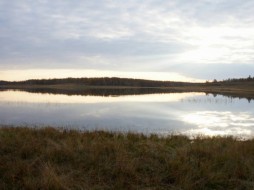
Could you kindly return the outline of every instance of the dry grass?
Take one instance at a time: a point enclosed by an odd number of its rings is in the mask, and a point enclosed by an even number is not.
[[[201,137],[191,140],[184,136],[170,136],[163,138],[153,135],[148,137],[140,134],[125,134],[102,132],[93,132],[61,131],[51,128],[38,129],[3,127],[0,130],[0,189],[119,189],[176,189],[254,189],[254,140],[243,141],[239,141],[231,137]]]

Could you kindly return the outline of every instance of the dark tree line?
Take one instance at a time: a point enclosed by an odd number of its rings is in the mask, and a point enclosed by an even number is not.
[[[254,77],[251,77],[249,74],[249,77],[245,78],[231,78],[225,79],[221,81],[219,81],[215,79],[211,82],[207,81],[206,80],[206,85],[215,85],[230,84],[238,83],[247,82],[254,82]]]
[[[230,78],[222,81],[225,82],[241,82],[250,81],[254,81],[254,77],[251,77],[249,74],[249,77],[245,78]]]
[[[0,85],[5,85],[10,83],[6,81],[0,81]]]
[[[34,80],[30,80],[18,82],[6,82],[2,81],[2,85],[10,84],[15,85],[53,85],[70,84],[74,84],[90,86],[117,86],[144,87],[166,87],[179,86],[183,86],[197,84],[197,83],[176,82],[166,81],[161,81],[147,80],[139,79],[119,78],[114,77],[112,78],[106,77],[104,78],[76,78],[56,79],[48,79]]]
[[[205,83],[196,83],[182,82],[162,81],[146,80],[140,79],[120,78],[114,77],[112,78],[106,77],[102,78],[75,78],[53,79],[44,79],[38,80],[36,79],[17,82],[14,82],[0,81],[0,85],[53,85],[74,84],[80,85],[91,86],[113,86],[134,87],[165,87],[186,86],[201,85]],[[254,77],[248,76],[250,77],[244,78],[239,78],[237,79],[235,78],[218,81],[214,78],[213,82],[208,82],[208,81],[204,84],[209,85],[220,85],[224,83],[243,82],[254,81]]]

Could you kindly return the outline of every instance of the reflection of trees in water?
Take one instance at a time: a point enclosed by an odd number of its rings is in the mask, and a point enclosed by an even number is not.
[[[217,94],[213,93],[213,94],[206,93],[206,96],[208,97],[202,98],[196,97],[185,99],[181,99],[182,102],[197,103],[202,103],[219,104],[230,104],[234,103],[234,100],[241,99],[245,99],[250,103],[252,100],[252,98],[232,96],[228,95],[221,94]]]
[[[210,104],[230,104],[234,103],[233,98],[221,97],[207,97],[205,98],[193,98],[183,99],[180,101],[185,102],[198,104],[199,103],[205,104],[203,103]]]
[[[221,95],[225,97],[227,97],[233,99],[240,99],[238,100],[243,99],[247,99],[249,103],[253,100],[254,100],[254,98],[246,96],[245,95],[241,96],[234,95],[222,93],[206,93],[206,95],[212,94],[214,98],[218,96],[216,95]]]
[[[93,96],[113,96],[134,95],[156,94],[168,93],[178,93],[195,92],[195,91],[178,89],[162,88],[144,88],[111,88],[110,87],[104,88],[95,88],[75,89],[71,88],[69,89],[65,89],[49,88],[43,87],[45,88],[17,88],[11,89],[11,90],[15,90],[28,92],[33,93],[38,93],[57,94],[72,95]],[[217,93],[205,92],[207,96],[212,94],[213,98],[209,98],[212,100],[208,100],[205,102],[217,103],[221,103],[226,101],[226,103],[232,103],[232,99],[238,98],[239,99],[247,99],[249,103],[254,99],[253,97],[249,97],[244,95],[233,95],[225,93]],[[228,99],[223,99],[221,100],[216,97],[219,95],[226,97],[230,98]],[[192,100],[192,102],[198,102],[202,100],[195,99],[197,100]],[[10,89],[0,89],[0,91],[10,90]]]
[[[24,91],[32,93],[39,93],[56,94],[75,95],[80,95],[89,96],[87,95],[96,96],[113,96],[132,95],[138,95],[151,94],[170,93],[175,93],[184,92],[181,90],[177,90],[158,88],[97,88],[77,89],[61,89],[43,88],[27,88],[23,89],[15,89],[17,90]]]

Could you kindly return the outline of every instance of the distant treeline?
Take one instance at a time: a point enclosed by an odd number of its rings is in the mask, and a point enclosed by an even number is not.
[[[219,81],[215,79],[212,81],[211,82],[207,81],[206,80],[206,85],[210,86],[214,86],[229,85],[235,85],[240,83],[241,84],[245,84],[245,83],[247,84],[251,82],[252,84],[254,81],[254,77],[248,76],[250,77],[244,78],[230,78]]]
[[[140,87],[170,87],[185,86],[206,85],[219,85],[228,84],[238,82],[245,82],[254,81],[254,77],[248,76],[250,77],[244,78],[235,78],[218,81],[215,78],[212,82],[200,83],[182,82],[166,81],[162,81],[146,80],[142,79],[120,78],[115,77],[109,78],[110,77],[97,78],[75,78],[53,79],[37,79],[22,81],[11,82],[7,81],[0,81],[0,85],[34,85],[57,85],[72,84],[90,86],[107,86]]]
[[[51,85],[72,84],[84,85],[89,86],[121,86],[140,87],[162,87],[181,86],[185,86],[199,84],[197,83],[180,82],[162,81],[146,80],[140,79],[120,78],[115,78],[117,77],[110,78],[107,77],[103,78],[76,78],[56,79],[51,79],[31,80],[16,82],[14,82],[0,81],[0,85]]]
[[[241,82],[250,81],[254,81],[254,77],[248,76],[250,77],[244,78],[231,78],[221,81],[224,82]]]

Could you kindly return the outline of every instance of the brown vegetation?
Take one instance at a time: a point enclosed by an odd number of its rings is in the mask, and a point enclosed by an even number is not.
[[[119,189],[254,189],[254,140],[240,141],[231,137],[198,137],[192,140],[184,136],[177,136],[159,137],[155,135],[146,136],[141,134],[123,134],[107,132],[84,132],[61,130],[50,128],[36,129],[26,128],[0,127],[0,189]]]

